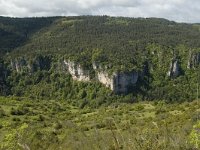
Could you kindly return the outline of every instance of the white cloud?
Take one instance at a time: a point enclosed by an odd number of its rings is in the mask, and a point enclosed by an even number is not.
[[[85,15],[105,15],[118,16],[139,17],[157,17],[164,18],[181,22],[200,22],[200,0],[0,0],[0,15],[5,16],[23,17],[40,16],[52,16]]]

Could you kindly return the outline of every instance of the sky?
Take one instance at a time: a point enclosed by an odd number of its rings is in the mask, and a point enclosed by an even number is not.
[[[200,23],[200,0],[0,0],[0,16],[19,17],[30,17],[53,16],[66,16],[89,15],[103,15],[114,16],[135,17],[151,17],[164,18],[175,21],[179,22],[196,23]]]

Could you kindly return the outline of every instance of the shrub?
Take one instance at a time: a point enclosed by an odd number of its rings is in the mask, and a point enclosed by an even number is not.
[[[88,104],[88,102],[85,98],[80,104],[79,108],[82,109]]]
[[[13,115],[24,115],[28,113],[29,113],[29,108],[27,107],[22,107],[14,108],[12,107],[10,112],[12,116]]]
[[[39,115],[38,117],[38,121],[44,121],[45,120],[45,116],[43,115]]]
[[[189,136],[189,140],[192,145],[197,149],[199,149],[200,147],[200,121],[198,121],[197,124],[196,123],[193,127],[193,130],[191,132]]]
[[[57,131],[58,130],[62,128],[63,127],[61,123],[62,122],[57,122],[54,127]]]
[[[17,122],[21,121],[20,118],[14,117],[12,119],[13,121],[17,121]]]
[[[97,124],[96,125],[97,130],[98,129],[105,128],[107,126],[103,123],[99,123]]]
[[[4,108],[0,108],[0,118],[4,117],[5,115],[6,117],[6,114],[4,110],[2,109]]]
[[[13,108],[11,108],[10,114],[13,115],[24,115],[24,114],[21,110]]]
[[[137,107],[136,105],[136,110],[139,111],[140,111],[144,110],[144,106],[142,105],[138,105]]]

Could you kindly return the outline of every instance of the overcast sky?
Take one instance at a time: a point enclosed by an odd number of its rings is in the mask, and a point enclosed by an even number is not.
[[[0,16],[22,17],[49,16],[57,16],[92,15],[103,15],[116,16],[139,17],[155,17],[164,18],[175,21],[180,22],[196,22],[200,23],[200,0],[0,0]]]

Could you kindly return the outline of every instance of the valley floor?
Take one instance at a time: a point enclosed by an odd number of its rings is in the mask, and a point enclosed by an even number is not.
[[[172,104],[167,104],[163,101],[145,102],[141,102],[130,104],[117,103],[106,107],[101,107],[97,109],[85,108],[83,109],[73,106],[66,101],[44,100],[27,100],[26,98],[8,97],[0,97],[0,149],[5,150],[27,149],[36,150],[53,150],[57,149],[66,150],[113,150],[117,149],[138,150],[185,150],[194,149],[199,145],[195,145],[193,141],[194,139],[191,134],[194,125],[197,123],[200,116],[200,103],[197,101]]]

